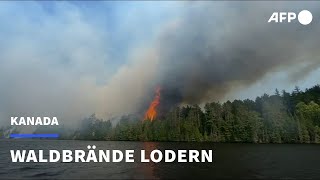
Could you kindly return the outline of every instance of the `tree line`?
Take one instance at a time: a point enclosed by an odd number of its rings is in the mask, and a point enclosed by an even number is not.
[[[152,121],[144,121],[127,116],[123,116],[115,127],[112,126],[110,121],[105,121],[97,118],[93,115],[83,121],[82,126],[72,135],[72,139],[110,140],[149,141],[201,141],[224,142],[274,143],[320,143],[320,84],[302,91],[297,87],[290,93],[284,90],[280,92],[276,89],[273,95],[265,94],[253,100],[240,100],[228,101],[223,103],[217,102],[212,102],[208,103],[201,109],[198,105],[194,105],[181,107],[176,107],[166,114]]]

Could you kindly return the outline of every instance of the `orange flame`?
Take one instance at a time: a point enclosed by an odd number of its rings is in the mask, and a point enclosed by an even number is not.
[[[157,107],[160,103],[160,89],[159,86],[156,90],[156,94],[147,111],[146,111],[144,119],[147,120],[153,121],[156,118],[157,114]]]

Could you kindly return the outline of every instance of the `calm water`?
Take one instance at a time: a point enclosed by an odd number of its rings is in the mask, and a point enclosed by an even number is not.
[[[168,142],[164,143],[142,142],[107,142],[85,141],[27,140],[0,140],[0,179],[17,178],[25,178],[38,179],[51,178],[55,179],[64,178],[81,178],[88,179],[109,178],[113,179],[118,178],[151,178],[155,179],[172,178],[262,178],[294,178],[298,179],[303,178],[320,178],[320,145],[300,145],[278,144],[224,144],[202,143],[174,143]],[[141,163],[137,162],[133,163],[12,163],[9,150],[12,149],[67,149],[86,149],[86,145],[96,145],[98,149],[118,149],[122,150],[129,149],[135,149],[136,153],[143,149],[149,150],[158,149],[162,150],[167,149],[213,149],[214,155],[213,163]]]

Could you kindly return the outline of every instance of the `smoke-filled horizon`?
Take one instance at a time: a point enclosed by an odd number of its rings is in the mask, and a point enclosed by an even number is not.
[[[316,2],[89,2],[0,2],[0,21],[2,25],[0,32],[1,63],[0,72],[1,93],[0,110],[0,126],[8,123],[11,116],[57,116],[63,124],[72,124],[93,113],[103,118],[139,113],[142,117],[154,97],[156,87],[161,87],[160,106],[166,110],[181,104],[201,104],[205,102],[231,100],[237,98],[252,98],[264,92],[273,92],[275,88],[290,89],[295,85],[305,88],[318,82],[320,62],[319,57],[319,7]],[[273,24],[266,23],[274,11],[290,11],[298,13],[305,8],[313,13],[313,22],[305,27],[296,21],[291,23]]]

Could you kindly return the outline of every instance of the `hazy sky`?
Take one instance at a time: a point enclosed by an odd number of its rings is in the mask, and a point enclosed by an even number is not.
[[[211,100],[219,100],[253,98],[265,92],[273,95],[275,88],[291,90],[297,85],[304,89],[320,82],[319,43],[319,2],[271,2],[267,3],[253,2],[155,2],[151,1],[123,2],[62,2],[58,1],[48,2],[5,2],[0,2],[0,122],[0,126],[8,123],[11,116],[56,116],[63,122],[73,122],[94,113],[103,118],[139,112],[151,101],[156,85],[162,85],[169,98],[178,98],[172,104],[187,103],[200,103]],[[314,17],[313,23],[305,27],[298,23],[268,24],[267,21],[274,11],[288,11],[299,12],[304,9],[310,10]]]

